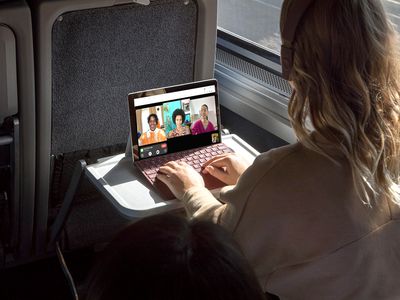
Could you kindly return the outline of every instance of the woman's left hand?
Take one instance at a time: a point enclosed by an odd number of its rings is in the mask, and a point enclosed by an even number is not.
[[[177,199],[182,199],[186,191],[192,187],[197,186],[204,187],[204,181],[201,175],[192,168],[192,167],[185,163],[181,162],[167,162],[164,166],[160,167],[157,178],[167,185],[171,191]]]

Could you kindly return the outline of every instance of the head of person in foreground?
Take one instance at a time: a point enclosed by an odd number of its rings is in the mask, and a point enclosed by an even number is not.
[[[109,244],[91,275],[87,299],[207,299],[247,299],[252,300],[265,299],[252,270],[229,234],[219,226],[212,223],[199,221],[189,221],[184,218],[171,215],[158,215],[143,219],[127,227]]]

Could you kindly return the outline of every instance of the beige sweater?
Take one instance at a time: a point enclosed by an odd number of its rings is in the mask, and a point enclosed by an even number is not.
[[[219,197],[224,204],[217,200],[207,189],[195,187],[186,192],[183,200],[188,214],[196,218],[208,219],[220,224],[232,231],[235,237],[254,269],[264,290],[277,295],[282,299],[336,299],[400,299],[400,208],[389,201],[380,200],[371,208],[363,204],[354,191],[350,170],[345,164],[336,164],[322,155],[308,149],[298,143],[261,154],[240,178],[236,186],[224,187]]]

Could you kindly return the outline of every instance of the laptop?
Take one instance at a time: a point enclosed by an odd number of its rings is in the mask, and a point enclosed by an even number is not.
[[[215,79],[201,81],[131,93],[128,96],[131,134],[132,154],[135,166],[139,169],[145,178],[159,191],[161,196],[167,200],[175,198],[167,186],[156,178],[159,167],[170,161],[183,161],[189,164],[202,175],[207,188],[211,190],[222,187],[224,183],[209,175],[201,173],[202,164],[216,155],[234,152],[221,142],[221,123],[218,95],[217,83]]]

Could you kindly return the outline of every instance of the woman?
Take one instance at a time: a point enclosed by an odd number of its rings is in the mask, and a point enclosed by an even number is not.
[[[161,142],[166,141],[167,138],[165,134],[164,130],[157,128],[158,122],[159,122],[158,117],[156,114],[153,113],[148,116],[147,121],[149,126],[149,130],[146,132],[142,133],[138,140],[139,146],[142,146]]]
[[[190,134],[190,131],[187,125],[183,126],[182,125],[184,122],[185,118],[185,114],[183,110],[181,109],[175,109],[172,116],[173,123],[175,124],[176,128],[172,130],[168,133],[168,138],[172,138],[176,137]]]
[[[204,188],[202,178],[186,165],[171,162],[162,167],[158,176],[184,204],[188,214],[196,218],[209,219],[224,226],[231,231],[255,270],[263,289],[284,299],[396,299],[400,297],[400,256],[399,159],[400,145],[399,104],[400,78],[397,38],[379,0],[321,0],[312,2],[300,21],[292,44],[293,64],[289,78],[294,91],[289,104],[289,115],[299,142],[261,154],[249,168],[240,159],[232,155],[221,156],[207,163],[205,171],[231,185],[222,189],[220,196],[222,203]],[[281,33],[292,20],[290,10],[300,3],[295,0],[286,0],[283,4],[281,18]],[[306,127],[311,122],[313,129]]]
[[[199,112],[200,115],[200,119],[195,122],[192,126],[192,134],[199,134],[208,132],[216,130],[215,129],[215,128],[211,121],[208,120],[208,106],[205,104],[203,104]]]

